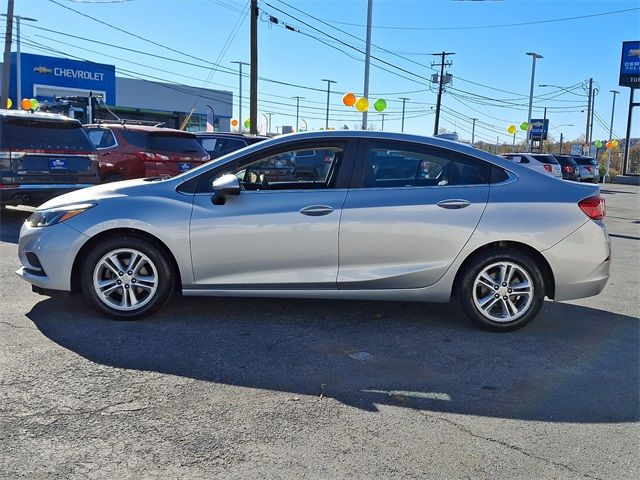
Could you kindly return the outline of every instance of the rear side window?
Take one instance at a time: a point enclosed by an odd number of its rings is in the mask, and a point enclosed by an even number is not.
[[[154,151],[159,151],[175,153],[201,153],[203,156],[207,154],[195,137],[162,133],[150,133],[148,136],[148,140],[147,149]]]
[[[129,143],[139,148],[143,149],[147,149],[147,137],[148,133],[143,131],[130,130],[123,127],[120,131],[124,139]]]
[[[559,163],[557,161],[554,157],[541,155],[533,155],[533,158],[540,162],[544,164],[555,164]]]
[[[116,141],[113,134],[110,129],[96,128],[92,128],[90,129],[86,129],[87,134],[89,138],[96,148],[108,148],[116,145]]]
[[[24,149],[28,150],[35,149],[66,151],[94,151],[95,148],[82,128],[79,122],[69,121],[46,120],[30,118],[5,118],[1,125],[0,140],[2,149],[19,150]]]
[[[376,145],[369,150],[366,160],[363,187],[367,188],[376,187],[443,186],[488,184],[490,180],[490,165],[480,160],[460,155],[453,151],[427,148],[416,146],[415,149],[409,146],[389,145],[390,148]]]

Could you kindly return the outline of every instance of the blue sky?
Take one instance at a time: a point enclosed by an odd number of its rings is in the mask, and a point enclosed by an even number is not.
[[[524,53],[533,50],[545,57],[537,62],[534,116],[542,117],[542,108],[547,106],[552,135],[573,139],[585,133],[586,96],[579,84],[592,76],[600,92],[596,99],[596,112],[608,127],[611,110],[611,89],[621,90],[616,106],[614,132],[624,137],[630,89],[618,86],[621,45],[624,40],[640,40],[640,10],[604,15],[599,14],[640,7],[639,0],[506,0],[502,1],[404,0],[373,0],[372,54],[380,60],[373,60],[370,77],[370,99],[383,98],[388,102],[384,129],[400,131],[401,96],[407,96],[405,132],[432,134],[434,118],[435,89],[422,78],[432,75],[431,65],[437,58],[428,54],[444,50],[457,53],[450,57],[454,83],[444,96],[440,126],[470,139],[471,117],[478,118],[475,139],[512,141],[506,127],[526,121],[532,59]],[[101,24],[46,0],[16,0],[15,13],[39,19],[33,26],[23,22],[23,51],[47,55],[42,46],[89,60],[113,64],[141,77],[148,75],[179,83],[238,91],[238,76],[223,69],[213,70],[125,51],[32,28],[36,26],[201,65],[194,57],[235,69],[232,60],[249,61],[249,23],[243,0],[55,0],[61,4],[102,20]],[[259,113],[272,112],[273,125],[295,125],[295,95],[301,96],[301,116],[313,130],[324,126],[326,95],[324,77],[339,82],[332,86],[330,126],[337,127],[358,125],[360,116],[355,110],[342,106],[341,95],[346,92],[362,93],[364,70],[364,46],[367,0],[262,0],[259,27],[259,74],[263,77],[311,88],[294,87],[263,81],[259,83]],[[172,51],[107,27],[106,23],[169,47]],[[596,120],[593,138],[608,138],[608,131]],[[244,82],[244,118],[248,118],[248,78]],[[382,116],[371,111],[369,122],[380,129]],[[573,89],[571,93],[555,88],[539,88],[537,84],[551,84]],[[588,15],[594,16],[558,22],[546,21]],[[639,136],[638,122],[634,122],[633,136]],[[269,21],[269,15],[278,19],[278,26]],[[282,22],[299,31],[284,29]]]

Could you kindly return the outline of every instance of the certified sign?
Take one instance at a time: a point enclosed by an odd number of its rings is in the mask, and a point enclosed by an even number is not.
[[[622,50],[619,85],[635,88],[640,87],[640,41],[628,41],[623,43]]]

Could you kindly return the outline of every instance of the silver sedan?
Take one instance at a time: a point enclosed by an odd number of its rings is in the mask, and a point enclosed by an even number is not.
[[[608,280],[611,256],[609,239],[603,222],[604,204],[598,186],[563,182],[466,145],[437,138],[377,132],[335,131],[288,135],[249,146],[173,178],[149,178],[101,185],[63,195],[40,206],[22,226],[18,255],[23,266],[16,272],[40,293],[77,292],[102,313],[118,319],[138,319],[158,310],[176,293],[199,296],[293,297],[447,302],[455,298],[475,325],[502,332],[522,327],[537,315],[546,297],[560,301],[599,294]],[[316,159],[318,176],[313,180],[296,170],[296,158]]]

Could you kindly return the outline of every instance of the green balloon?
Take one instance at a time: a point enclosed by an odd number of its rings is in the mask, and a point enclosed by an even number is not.
[[[244,122],[244,127],[246,128],[250,128],[250,119],[246,119]]]
[[[31,100],[31,110],[37,110],[39,106],[39,103],[37,99],[33,98]]]
[[[601,148],[603,144],[602,141],[599,140],[595,142],[596,149],[597,148]]]
[[[520,129],[525,131],[529,129],[529,123],[525,121],[520,124]]]
[[[385,110],[387,106],[387,104],[385,100],[383,99],[377,99],[374,104],[374,108],[376,111],[381,112]]]

